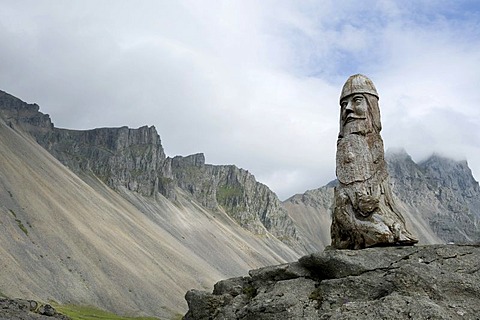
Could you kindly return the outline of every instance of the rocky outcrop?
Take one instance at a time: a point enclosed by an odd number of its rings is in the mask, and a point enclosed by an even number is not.
[[[66,320],[71,319],[63,314],[57,312],[51,305],[38,303],[38,302],[33,300],[15,299],[10,299],[2,298],[0,301],[0,319],[21,319],[25,320],[44,319],[59,319]]]
[[[380,247],[361,250],[328,250],[303,257],[297,262],[264,268],[250,271],[248,277],[235,278],[217,282],[212,293],[192,289],[186,294],[189,310],[184,320],[221,319],[254,319],[258,320],[283,319],[470,319],[477,319],[480,312],[480,270],[478,263],[480,256],[480,245],[433,245],[410,247]]]
[[[5,92],[0,90],[0,117],[3,118],[7,125],[11,127],[19,127],[27,131],[36,136],[41,136],[46,133],[51,131],[54,127],[49,115],[39,112],[39,106],[36,104],[29,104]]]
[[[175,157],[170,160],[171,175],[176,185],[190,194],[205,207],[212,210],[224,210],[242,226],[255,234],[264,235],[269,232],[281,240],[292,245],[298,244],[299,238],[293,222],[277,197],[267,186],[256,181],[254,176],[246,170],[237,167],[233,165],[213,165],[205,164],[205,158],[203,154],[197,154],[186,157]]]
[[[38,142],[65,165],[79,174],[93,174],[98,178],[114,189],[123,187],[146,196],[152,196],[159,192],[167,194],[171,187],[165,173],[169,171],[166,167],[166,158],[159,135],[154,127],[143,126],[137,129],[132,129],[127,127],[113,128],[102,128],[90,130],[71,130],[54,128],[46,134],[36,138]]]

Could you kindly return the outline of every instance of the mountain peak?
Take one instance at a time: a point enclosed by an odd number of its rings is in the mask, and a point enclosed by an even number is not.
[[[462,189],[469,188],[474,188],[478,187],[478,182],[475,180],[466,160],[456,160],[437,154],[432,154],[430,157],[418,164],[419,166],[429,178],[443,184],[450,181],[462,187]]]
[[[457,160],[455,158],[449,157],[440,153],[434,152],[428,157],[424,160],[419,162],[419,166],[420,165],[424,163],[449,163],[451,164],[456,163],[464,165],[466,165],[467,161],[465,159],[461,159]]]
[[[400,147],[395,147],[397,148],[388,148],[385,153],[385,157],[389,157],[387,156],[394,157],[410,157],[410,156],[405,149]]]
[[[19,126],[31,134],[37,137],[43,135],[47,132],[53,129],[53,123],[52,123],[49,115],[39,112],[39,107],[36,103],[32,104],[29,104],[5,92],[0,90],[0,118],[4,119],[5,123],[11,127]]]

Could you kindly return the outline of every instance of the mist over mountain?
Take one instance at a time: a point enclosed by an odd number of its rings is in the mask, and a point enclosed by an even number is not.
[[[154,126],[132,129],[127,127],[74,130],[56,128],[48,115],[41,113],[38,105],[26,103],[0,90],[0,213],[2,272],[0,276],[0,295],[97,306],[117,313],[169,317],[187,310],[183,295],[189,288],[208,288],[220,279],[244,275],[249,269],[296,260],[303,255],[323,250],[330,242],[330,210],[335,182],[290,198],[283,202],[265,185],[258,182],[250,172],[232,165],[207,165],[203,154],[170,157],[165,154],[159,134]],[[417,165],[405,151],[386,154],[393,191],[411,229],[423,244],[480,242],[480,187],[473,177],[466,161],[456,161],[434,155]]]

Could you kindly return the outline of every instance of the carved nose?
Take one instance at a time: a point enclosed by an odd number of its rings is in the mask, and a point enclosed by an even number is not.
[[[348,103],[345,110],[346,110],[347,113],[352,112],[354,112],[353,105],[351,102],[348,102]]]
[[[354,113],[353,105],[349,102],[346,107],[345,110],[345,116],[347,116],[352,113]]]

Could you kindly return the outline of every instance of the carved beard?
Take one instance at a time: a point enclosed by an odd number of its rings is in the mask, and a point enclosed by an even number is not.
[[[342,138],[349,134],[354,134],[365,135],[372,132],[379,133],[381,130],[380,113],[378,103],[378,98],[372,95],[368,94],[362,94],[366,100],[367,106],[367,115],[366,119],[358,119],[346,123],[345,124],[341,116],[339,138]]]
[[[356,134],[365,135],[369,132],[371,132],[371,125],[369,120],[369,116],[368,115],[366,119],[356,119],[347,123],[343,125],[343,128],[341,128],[341,136],[343,137],[350,134]]]

